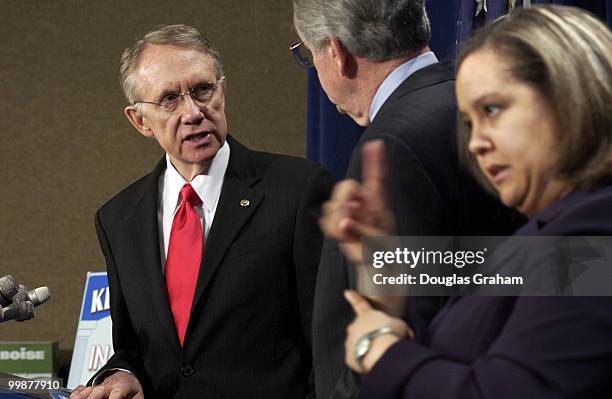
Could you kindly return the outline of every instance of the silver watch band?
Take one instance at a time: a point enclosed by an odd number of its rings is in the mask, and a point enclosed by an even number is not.
[[[364,335],[357,340],[353,348],[353,354],[355,362],[363,369],[364,367],[363,360],[369,351],[372,341],[377,337],[383,335],[388,335],[390,334],[402,338],[403,336],[394,331],[390,326],[386,325],[378,328]]]

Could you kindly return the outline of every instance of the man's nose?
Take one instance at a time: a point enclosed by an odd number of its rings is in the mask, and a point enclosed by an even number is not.
[[[183,101],[182,108],[183,106],[182,115],[182,122],[186,124],[200,124],[205,117],[204,113],[203,113],[201,108],[191,96],[191,95],[187,93],[182,96]]]

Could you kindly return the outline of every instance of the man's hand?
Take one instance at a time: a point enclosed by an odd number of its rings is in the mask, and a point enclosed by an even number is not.
[[[347,327],[347,335],[345,341],[345,362],[348,367],[359,373],[366,373],[370,371],[390,346],[405,337],[409,339],[414,339],[414,334],[410,327],[401,319],[392,317],[382,311],[374,309],[366,299],[355,291],[347,290],[345,293],[345,298],[350,304],[356,314],[356,319]],[[358,364],[354,356],[355,345],[360,338],[374,330],[384,326],[389,326],[395,334],[388,334],[379,336],[374,338],[366,355],[362,360],[362,364]]]
[[[388,191],[388,176],[386,164],[384,143],[379,139],[365,144],[362,148],[362,169],[363,185],[354,180],[345,180],[335,184],[330,200],[323,205],[323,215],[319,222],[321,229],[325,235],[338,241],[340,249],[347,258],[356,265],[363,265],[363,257],[362,236],[383,236],[395,234],[395,223],[394,216],[389,208],[387,199]],[[405,298],[401,297],[369,296],[368,300],[377,308],[395,317],[400,317],[404,309]]]
[[[377,140],[365,144],[362,148],[362,168],[363,185],[354,180],[344,180],[335,185],[330,200],[323,205],[323,215],[319,222],[321,228],[324,234],[339,241],[340,248],[347,258],[356,263],[362,263],[362,245],[361,240],[363,236],[375,236],[390,235],[394,233],[395,226],[394,217],[388,206],[387,195],[387,175],[384,142]]]
[[[71,399],[144,399],[143,391],[140,383],[137,378],[133,375],[124,371],[117,371],[105,378],[101,384],[94,387],[85,387],[80,385],[74,389],[70,396]]]

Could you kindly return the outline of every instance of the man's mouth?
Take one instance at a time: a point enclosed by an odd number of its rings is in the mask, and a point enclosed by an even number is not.
[[[211,134],[210,132],[202,132],[198,133],[194,133],[188,135],[182,140],[196,143],[207,140]]]

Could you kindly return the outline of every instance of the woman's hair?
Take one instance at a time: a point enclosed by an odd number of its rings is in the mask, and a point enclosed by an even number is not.
[[[508,64],[507,72],[512,79],[530,85],[550,105],[560,129],[556,132],[559,149],[557,171],[558,176],[567,180],[576,188],[589,189],[612,181],[612,34],[605,24],[588,12],[578,8],[562,6],[537,6],[530,8],[518,9],[479,30],[464,46],[457,60],[457,72],[467,57],[480,50],[493,50]],[[480,182],[491,188],[476,164],[474,156],[468,152],[469,133],[458,123],[458,138],[461,157],[469,166]]]

